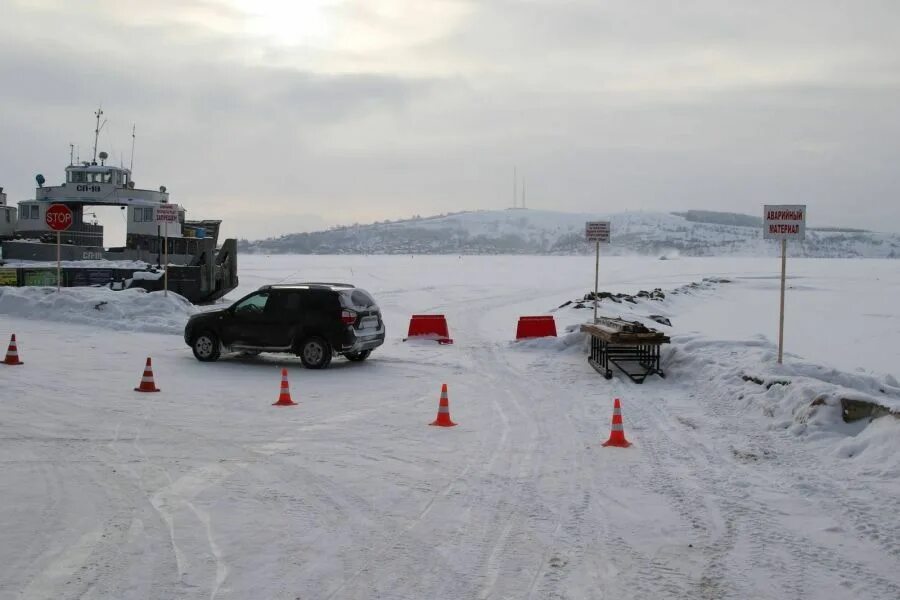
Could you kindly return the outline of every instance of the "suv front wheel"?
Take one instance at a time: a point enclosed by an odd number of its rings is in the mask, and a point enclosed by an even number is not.
[[[206,362],[212,362],[217,360],[220,356],[220,347],[218,338],[215,334],[208,332],[203,332],[195,337],[192,344],[192,348],[194,355],[199,361]]]
[[[314,336],[306,339],[301,343],[298,353],[305,368],[314,369],[322,369],[328,366],[332,358],[332,349],[328,341],[323,338],[318,336]]]

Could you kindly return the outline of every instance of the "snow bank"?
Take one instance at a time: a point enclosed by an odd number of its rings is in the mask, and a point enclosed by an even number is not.
[[[589,339],[588,335],[577,330],[581,325],[577,325],[565,328],[567,331],[557,337],[529,338],[510,342],[511,347],[526,350],[540,350],[560,352],[575,352],[582,353],[589,348]]]
[[[124,331],[136,331],[181,334],[188,318],[199,310],[186,299],[170,291],[167,297],[162,291],[148,293],[141,289],[114,291],[105,288],[83,287],[64,288],[58,293],[53,287],[0,287],[0,314],[31,319],[40,319],[84,324]]]
[[[697,335],[674,336],[672,347],[664,351],[663,360],[664,368],[673,378],[694,379],[700,377],[713,384],[703,387],[720,403],[735,404],[752,413],[760,413],[771,419],[771,428],[785,430],[794,435],[816,440],[838,434],[833,451],[837,457],[851,458],[867,455],[865,460],[882,461],[885,456],[893,456],[893,468],[900,468],[900,420],[890,416],[880,419],[864,419],[851,423],[845,422],[842,405],[844,400],[853,400],[883,407],[882,413],[900,415],[900,387],[894,377],[845,372],[811,363],[789,355],[782,366],[776,363],[777,347],[761,336],[752,340],[716,340]]]

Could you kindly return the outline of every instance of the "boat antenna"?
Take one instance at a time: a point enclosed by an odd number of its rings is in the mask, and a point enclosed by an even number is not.
[[[129,171],[133,172],[133,161],[134,157],[135,139],[135,126],[133,123],[132,134],[132,144],[131,155],[130,166]]]
[[[99,134],[100,131],[107,122],[105,119],[101,125],[100,119],[103,114],[102,105],[95,114],[97,121],[96,119],[95,137],[93,157],[92,163],[96,165],[97,153],[97,149]]]
[[[524,177],[523,175],[522,182],[522,187],[521,208],[525,210],[526,192],[526,186]]]
[[[71,167],[74,163],[74,144],[70,143],[70,165]]]
[[[512,208],[516,208],[517,196],[517,185],[518,183],[517,168],[518,167],[514,166],[514,173],[513,184],[514,182],[513,191],[513,204]]]

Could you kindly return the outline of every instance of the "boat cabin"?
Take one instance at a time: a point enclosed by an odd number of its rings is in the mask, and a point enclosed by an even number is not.
[[[17,221],[17,208],[7,206],[7,195],[0,186],[0,239],[5,238],[10,238],[14,235]]]
[[[156,221],[157,207],[168,204],[169,195],[164,185],[157,191],[136,188],[129,169],[102,164],[106,154],[101,152],[101,164],[85,162],[66,167],[65,182],[57,186],[44,186],[44,177],[38,174],[35,200],[19,202],[18,223],[15,229],[17,237],[35,239],[56,237],[45,222],[46,212],[50,205],[59,203],[68,206],[73,212],[74,222],[71,228],[62,234],[64,243],[98,247],[103,247],[103,225],[85,221],[85,206],[119,206],[127,211],[127,238],[134,236],[167,236],[175,239],[183,236],[184,210],[179,208],[179,222],[159,225]]]

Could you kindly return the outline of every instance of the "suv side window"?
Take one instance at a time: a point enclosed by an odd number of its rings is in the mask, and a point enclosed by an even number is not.
[[[301,300],[300,293],[296,291],[282,291],[273,294],[266,306],[266,314],[278,319],[296,317],[300,310]]]
[[[248,297],[235,306],[234,310],[234,314],[238,316],[261,315],[265,309],[269,298],[269,292],[260,292]]]
[[[336,293],[330,291],[313,289],[315,290],[308,290],[303,296],[303,310],[320,313],[338,312],[341,308]]]

